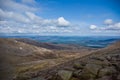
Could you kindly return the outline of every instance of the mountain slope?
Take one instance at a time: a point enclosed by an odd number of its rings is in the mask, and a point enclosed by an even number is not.
[[[88,55],[81,58],[78,58],[64,63],[47,70],[40,71],[36,76],[40,77],[44,77],[47,80],[120,80],[120,41],[117,42],[111,45],[106,48],[95,51]],[[31,79],[34,80],[34,79],[35,78]],[[36,78],[37,80],[37,77]]]
[[[0,64],[1,62],[0,68],[1,72],[0,73],[0,79],[3,80],[12,80],[14,78],[18,80],[20,79],[22,80],[28,78],[28,77],[31,78],[32,73],[38,73],[38,72],[43,70],[47,70],[47,69],[60,64],[68,61],[78,57],[83,56],[90,54],[90,53],[93,49],[81,47],[82,48],[77,49],[76,46],[71,46],[69,47],[68,45],[57,45],[53,44],[36,42],[36,41],[28,39],[23,39],[5,38],[1,38],[0,41]],[[47,47],[51,47],[51,50],[50,48],[48,49]],[[26,74],[28,75],[30,76],[26,76]],[[62,46],[62,48],[60,47]],[[57,46],[57,50],[56,48]]]
[[[17,63],[18,64],[26,62],[34,61],[40,59],[38,60],[43,59],[44,59],[44,56],[42,55],[52,52],[51,50],[40,47],[39,48],[35,46],[20,42],[19,42],[14,39],[0,39],[0,64],[1,62],[0,68],[1,72],[0,73],[0,80],[1,78],[1,77],[5,77],[7,76],[8,78],[9,79],[8,75],[9,76],[10,75],[14,75],[10,73],[14,73]]]
[[[71,44],[56,44],[44,42],[39,42],[34,40],[23,38],[19,39],[15,39],[18,41],[23,42],[29,44],[34,45],[38,47],[41,47],[54,50],[71,50],[72,48],[72,50],[85,48],[85,47]]]
[[[69,47],[68,44],[66,49],[66,45],[62,45],[63,46],[61,49],[61,45],[57,45],[60,48],[56,49],[55,50],[56,45],[54,44],[47,45],[44,43],[36,42],[32,40],[30,40],[24,39],[26,41],[20,41],[23,40],[23,39],[0,39],[0,64],[1,62],[0,68],[1,72],[0,73],[0,79],[3,80],[12,80],[13,78],[16,80],[61,80],[120,80],[120,55],[120,41],[117,42],[105,48],[96,50],[95,49],[85,48],[83,47],[74,49],[75,46]],[[48,48],[45,47],[49,46],[50,47],[51,45],[54,46],[52,49]],[[45,46],[41,46],[40,44],[44,45]]]

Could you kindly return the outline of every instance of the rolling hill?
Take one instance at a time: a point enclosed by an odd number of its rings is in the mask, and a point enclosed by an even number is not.
[[[39,79],[43,78],[43,80],[120,80],[120,41],[117,42],[113,44],[108,46],[108,47],[94,51],[90,54],[83,57],[77,58],[56,66],[51,68],[50,69],[41,71],[36,75],[37,77],[32,79],[32,80]]]
[[[1,62],[0,68],[1,72],[0,73],[0,79],[3,80],[12,80],[13,78],[18,79],[19,77],[23,79],[23,77],[27,77],[24,75],[29,74],[29,76],[32,72],[37,73],[39,71],[44,70],[68,61],[78,57],[86,55],[90,53],[94,49],[82,47],[80,47],[73,45],[74,46],[60,44],[44,43],[43,43],[28,39],[24,39],[6,38],[1,38],[0,41],[0,64]]]
[[[38,42],[33,40],[27,39],[7,38],[1,38],[0,41],[0,64],[1,62],[0,68],[1,72],[0,73],[0,79],[3,80],[120,80],[120,41],[117,42],[105,48],[100,49],[96,49],[85,47],[74,45],[58,44],[46,43]]]

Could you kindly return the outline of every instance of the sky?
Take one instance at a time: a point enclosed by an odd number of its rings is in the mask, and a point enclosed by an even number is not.
[[[120,34],[120,0],[0,0],[0,35],[61,35],[66,36],[64,35],[71,36],[119,36]]]

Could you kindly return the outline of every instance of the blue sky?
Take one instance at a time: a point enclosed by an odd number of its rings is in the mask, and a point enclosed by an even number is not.
[[[120,1],[118,0],[5,0],[0,0],[0,35],[4,35],[9,34],[13,35],[17,34],[22,35],[68,35],[87,36],[91,35],[100,36],[119,36],[120,34]]]

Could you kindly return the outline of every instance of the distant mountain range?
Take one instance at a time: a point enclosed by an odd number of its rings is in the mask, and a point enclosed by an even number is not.
[[[103,48],[114,42],[118,40],[120,40],[120,36],[1,36],[1,38],[25,38],[32,39],[39,42],[43,42],[55,44],[69,44],[72,45],[70,44],[75,45],[82,46],[96,48]]]

